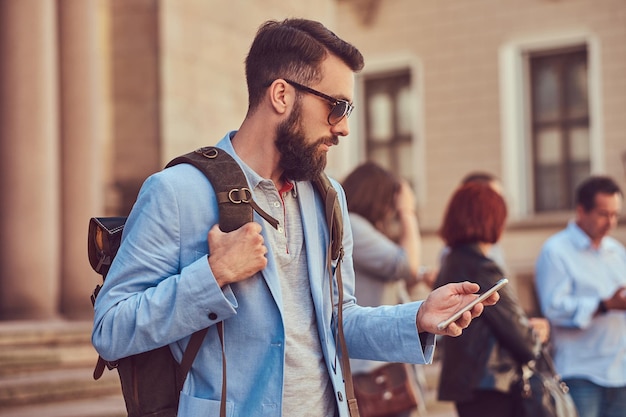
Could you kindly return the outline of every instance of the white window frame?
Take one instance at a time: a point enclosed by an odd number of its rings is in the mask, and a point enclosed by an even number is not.
[[[373,76],[396,72],[400,70],[408,70],[411,78],[410,93],[410,112],[416,116],[411,119],[413,136],[411,149],[415,166],[409,179],[415,186],[417,205],[421,206],[426,203],[427,192],[425,175],[426,171],[425,138],[423,110],[423,74],[422,65],[419,59],[413,55],[404,54],[390,57],[369,58],[365,69],[356,75],[355,92],[355,100],[356,110],[350,119],[350,135],[340,140],[340,145],[332,157],[329,152],[329,166],[334,167],[333,172],[339,178],[343,178],[359,164],[366,160],[366,145],[365,140],[366,126],[365,95],[365,79]]]
[[[501,109],[500,115],[502,131],[502,159],[503,163],[502,180],[508,203],[510,220],[524,220],[535,216],[532,171],[530,115],[530,87],[528,57],[530,53],[565,48],[577,45],[586,45],[588,57],[588,74],[590,154],[591,173],[603,172],[605,158],[601,95],[600,43],[596,36],[588,32],[580,31],[571,32],[514,40],[502,45],[499,51],[499,74]]]

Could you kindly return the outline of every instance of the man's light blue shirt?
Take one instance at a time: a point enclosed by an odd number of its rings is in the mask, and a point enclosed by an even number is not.
[[[606,387],[626,386],[626,311],[613,310],[603,314],[596,314],[600,301],[611,297],[619,287],[626,287],[626,250],[622,244],[612,237],[604,237],[598,249],[592,247],[590,238],[574,221],[570,221],[566,228],[551,237],[544,243],[536,264],[536,280],[537,292],[543,314],[549,319],[552,327],[552,339],[555,350],[555,361],[557,369],[564,378],[580,377]]]

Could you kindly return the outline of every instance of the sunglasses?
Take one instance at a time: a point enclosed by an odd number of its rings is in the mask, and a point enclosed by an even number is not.
[[[288,79],[283,79],[289,84],[297,89],[320,97],[332,104],[332,107],[327,119],[328,123],[332,126],[336,125],[345,117],[349,117],[354,108],[354,106],[346,100],[338,99],[320,92],[316,90]]]

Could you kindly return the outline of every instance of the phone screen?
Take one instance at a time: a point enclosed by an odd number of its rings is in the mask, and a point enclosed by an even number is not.
[[[460,318],[464,312],[470,310],[477,304],[485,300],[492,294],[501,288],[508,283],[508,278],[502,278],[497,282],[489,289],[471,302],[463,307],[449,318],[439,323],[436,327],[440,330],[443,330],[449,325]]]

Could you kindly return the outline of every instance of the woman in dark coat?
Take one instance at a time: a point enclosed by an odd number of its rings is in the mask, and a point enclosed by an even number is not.
[[[522,309],[509,284],[499,291],[500,300],[496,305],[485,309],[481,318],[477,320],[457,338],[446,338],[442,340],[443,360],[439,388],[439,399],[443,401],[454,401],[459,417],[506,417],[515,415],[509,387],[516,376],[520,365],[536,357],[543,341],[547,338],[547,322],[543,319],[529,319]],[[493,244],[497,243],[503,231],[507,213],[505,201],[500,194],[487,184],[468,183],[459,187],[452,197],[447,208],[440,235],[451,251],[443,258],[435,288],[451,282],[473,281],[481,285],[481,292],[486,290],[503,277],[503,273],[496,263],[485,255]],[[535,328],[543,330],[541,338]]]

